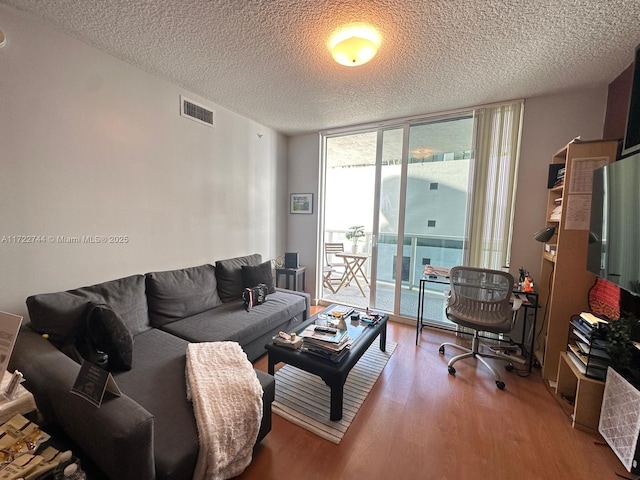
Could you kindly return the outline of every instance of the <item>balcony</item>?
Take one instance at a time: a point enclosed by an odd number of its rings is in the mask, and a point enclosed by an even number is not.
[[[405,235],[402,262],[402,276],[399,315],[404,317],[415,320],[418,307],[419,283],[426,265],[435,265],[449,267],[460,264],[462,257],[462,240],[457,238],[421,235]],[[339,303],[361,308],[370,307],[390,313],[394,313],[397,251],[397,234],[382,234],[378,244],[378,272],[376,286],[376,302],[372,304],[370,296],[370,287],[359,277],[364,294],[355,282],[342,286],[335,293],[323,286],[321,299],[330,303]],[[446,285],[428,284],[425,293],[425,317],[440,322],[449,323],[444,314]],[[343,231],[326,231],[325,239],[327,243],[344,243],[346,253],[351,252],[351,243],[345,240]],[[359,243],[359,253],[371,253],[371,232],[366,232],[365,240]],[[369,281],[371,278],[371,262],[368,258],[362,267]],[[334,282],[334,287],[339,286]]]

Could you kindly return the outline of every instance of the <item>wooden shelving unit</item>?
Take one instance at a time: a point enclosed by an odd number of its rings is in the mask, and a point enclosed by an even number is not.
[[[588,310],[588,292],[595,281],[595,276],[586,270],[589,229],[592,172],[595,165],[611,163],[616,160],[619,140],[599,140],[597,141],[579,141],[570,143],[558,151],[552,158],[552,164],[565,164],[565,175],[563,185],[549,189],[547,209],[547,226],[556,226],[556,233],[548,243],[557,245],[554,256],[543,250],[541,270],[541,277],[536,282],[543,320],[538,322],[538,327],[535,357],[542,366],[542,376],[548,382],[553,383],[557,381],[560,356],[567,348],[567,341],[571,316]],[[559,220],[552,221],[550,217],[558,198],[562,198],[562,211]]]
[[[572,419],[572,427],[588,431],[597,431],[605,384],[603,381],[587,377],[579,371],[575,364],[568,356],[568,352],[561,352],[559,361],[556,394],[562,397],[561,402],[566,398],[573,398],[573,405],[564,407],[568,409]]]

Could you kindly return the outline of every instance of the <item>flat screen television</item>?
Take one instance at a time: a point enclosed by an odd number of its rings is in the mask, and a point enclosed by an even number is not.
[[[587,262],[587,270],[617,285],[635,295],[640,295],[640,153],[638,153],[598,169],[594,171],[591,209],[590,228]]]
[[[622,156],[624,157],[640,151],[640,44],[635,51],[635,60],[629,105],[625,135],[622,152]]]

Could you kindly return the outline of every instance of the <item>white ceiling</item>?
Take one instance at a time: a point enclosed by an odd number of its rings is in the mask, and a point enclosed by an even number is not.
[[[632,62],[634,49],[640,42],[640,0],[210,0],[0,0],[127,62],[193,92],[212,102],[288,135],[435,112],[610,83]],[[326,45],[332,31],[350,22],[366,22],[378,29],[382,37],[380,52],[371,62],[359,67],[343,67],[334,62]]]

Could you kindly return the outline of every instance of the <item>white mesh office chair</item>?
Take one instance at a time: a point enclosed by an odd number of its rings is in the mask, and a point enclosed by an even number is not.
[[[453,365],[458,361],[470,357],[476,358],[493,373],[497,387],[502,390],[506,387],[498,372],[485,358],[506,359],[501,354],[486,352],[479,352],[479,332],[507,333],[512,330],[515,319],[515,313],[520,307],[521,301],[517,299],[511,304],[512,291],[514,284],[514,278],[508,273],[500,271],[460,266],[455,266],[450,271],[450,293],[447,304],[446,313],[447,318],[457,324],[474,330],[471,349],[456,344],[445,342],[440,347],[439,352],[445,354],[445,346],[450,346],[466,352],[453,357],[448,361],[448,370],[451,375],[455,375],[456,371]]]

